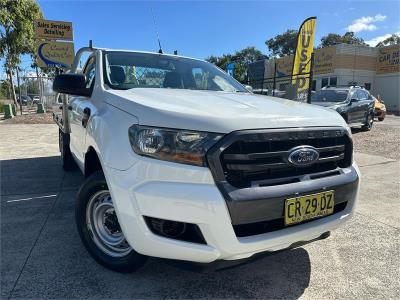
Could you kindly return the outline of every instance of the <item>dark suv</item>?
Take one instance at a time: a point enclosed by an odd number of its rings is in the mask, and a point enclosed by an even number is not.
[[[311,104],[328,107],[337,111],[346,121],[351,126],[361,125],[364,131],[369,131],[372,127],[374,119],[374,101],[369,92],[364,88],[356,86],[352,86],[348,87],[326,87],[314,93],[311,98]]]

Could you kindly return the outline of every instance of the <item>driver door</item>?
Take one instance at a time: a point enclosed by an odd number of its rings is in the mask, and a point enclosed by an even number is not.
[[[348,114],[348,124],[357,122],[358,118],[358,112],[359,108],[358,106],[359,100],[357,92],[357,90],[355,90],[351,92],[350,96],[350,100]]]
[[[80,168],[83,169],[84,165],[84,157],[86,150],[86,125],[85,118],[87,118],[87,107],[90,106],[90,98],[82,96],[77,96],[70,100],[68,108],[68,112],[69,116],[71,133],[70,134],[70,148],[73,155],[77,158]],[[92,90],[94,86],[96,67],[96,62],[94,54],[88,60],[83,71],[86,79],[86,87]]]

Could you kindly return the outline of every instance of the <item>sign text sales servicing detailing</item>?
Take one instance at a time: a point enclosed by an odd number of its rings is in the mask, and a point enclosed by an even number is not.
[[[36,38],[40,39],[61,40],[68,40],[73,41],[73,32],[72,23],[70,22],[59,21],[43,20],[39,20],[35,20],[34,23],[35,34]]]

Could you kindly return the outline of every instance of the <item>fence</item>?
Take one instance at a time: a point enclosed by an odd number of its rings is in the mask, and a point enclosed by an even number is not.
[[[56,103],[56,94],[52,91],[52,86],[54,78],[45,76],[34,76],[31,75],[27,76],[19,76],[17,82],[16,93],[17,99],[22,99],[22,104],[28,108],[32,107],[38,103],[43,103],[47,109],[51,108],[58,103]]]
[[[306,84],[306,88],[302,89],[299,87],[304,86],[304,82],[312,81],[312,73],[301,73],[293,75],[284,75],[258,79],[248,79],[248,85],[252,86],[254,93],[259,94],[278,97],[292,100],[306,102],[311,97],[310,93],[312,93],[311,88],[308,88],[308,84]]]
[[[265,77],[264,60],[252,64],[247,67],[247,84],[252,86],[254,93],[283,98],[304,102],[310,102],[313,86],[313,57],[306,63],[310,65],[310,72],[302,72],[297,74],[289,75],[279,73],[276,62],[273,71],[273,76],[269,77]]]

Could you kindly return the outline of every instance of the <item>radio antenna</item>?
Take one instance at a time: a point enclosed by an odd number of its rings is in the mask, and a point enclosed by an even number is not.
[[[156,22],[156,20],[154,12],[152,8],[150,8],[152,15],[154,26],[156,32],[159,48],[159,49],[158,53],[163,54],[163,52],[160,40],[158,29]]]

